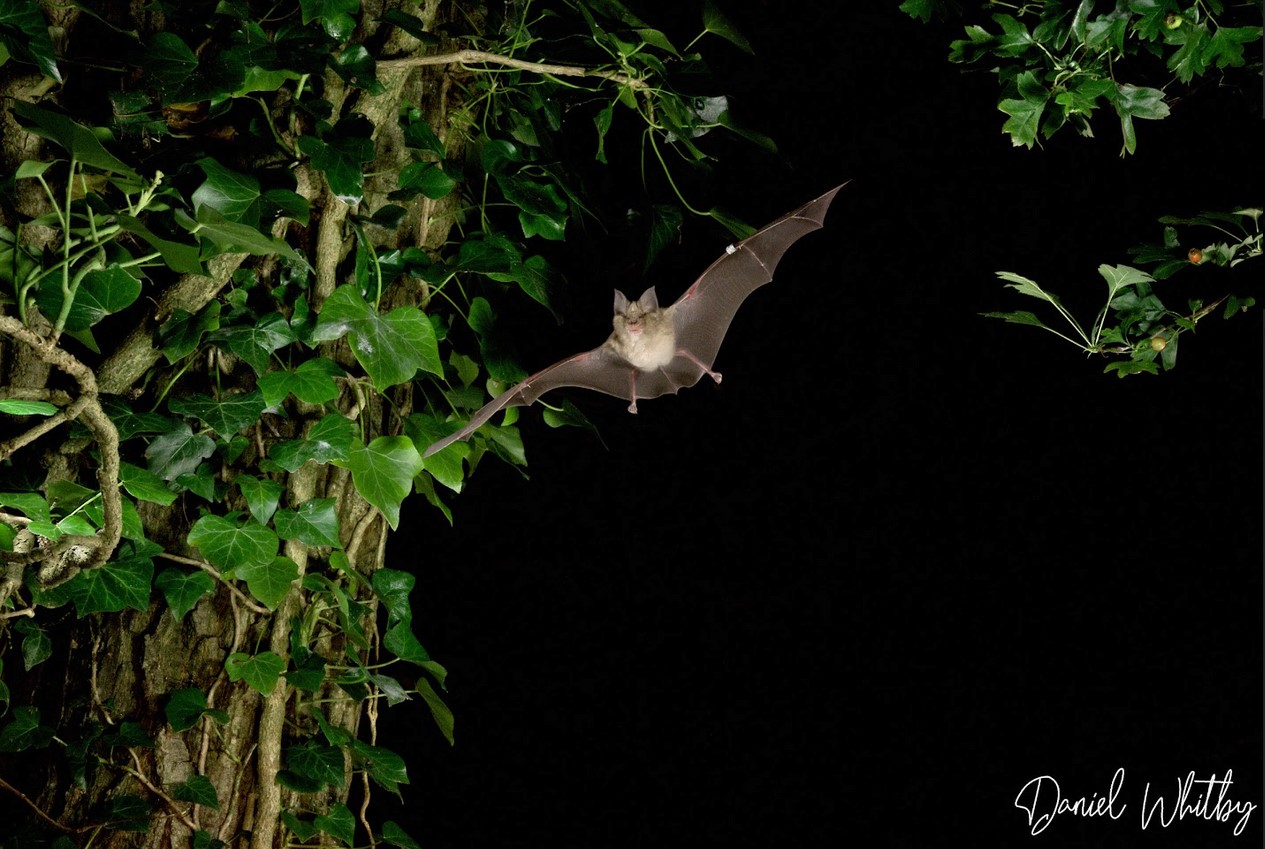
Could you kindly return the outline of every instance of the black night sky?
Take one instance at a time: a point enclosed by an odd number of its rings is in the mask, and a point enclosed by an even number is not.
[[[777,139],[779,157],[725,142],[714,182],[697,186],[699,204],[719,203],[760,226],[848,178],[821,231],[801,240],[738,316],[717,363],[726,380],[646,403],[634,418],[616,398],[573,394],[604,438],[543,426],[537,409],[523,412],[531,480],[489,461],[453,504],[455,526],[419,503],[406,516],[388,563],[418,573],[416,632],[447,669],[458,744],[449,749],[419,703],[391,709],[382,730],[409,735],[411,776],[398,819],[428,847],[539,846],[882,846],[1260,846],[1262,810],[1252,812],[1245,829],[1197,817],[1141,828],[1144,791],[1172,806],[1180,779],[1234,776],[1225,800],[1262,804],[1261,313],[1201,323],[1173,373],[1119,380],[1050,334],[979,317],[980,311],[1034,308],[995,278],[1003,268],[1046,282],[1087,320],[1106,293],[1097,265],[1129,263],[1128,247],[1159,238],[1158,217],[1262,203],[1260,91],[1238,100],[1209,86],[1163,122],[1139,122],[1139,153],[1122,161],[1115,118],[1096,117],[1093,141],[1064,132],[1038,150],[1015,149],[1001,131],[994,76],[948,65],[948,43],[961,29],[918,25],[890,4],[841,4],[842,12],[759,2],[725,9],[756,47],[753,59],[714,39],[706,51],[737,116]],[[638,277],[590,280],[569,269],[575,310],[559,330],[544,312],[523,332],[540,347],[528,367],[601,343],[608,332],[610,288],[640,292]],[[1117,769],[1125,770],[1113,818],[1062,815],[1035,838],[1015,800],[1029,780],[1052,775],[1067,798],[1106,796]],[[660,299],[674,299],[727,243],[718,226],[694,221],[663,265]]]

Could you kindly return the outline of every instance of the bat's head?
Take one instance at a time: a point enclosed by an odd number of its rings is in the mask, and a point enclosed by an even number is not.
[[[631,320],[635,320],[645,313],[653,312],[659,308],[655,288],[651,287],[643,293],[637,301],[630,301],[621,291],[615,290],[614,309],[616,314],[622,315]]]

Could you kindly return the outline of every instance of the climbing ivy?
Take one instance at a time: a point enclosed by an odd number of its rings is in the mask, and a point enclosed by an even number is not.
[[[287,800],[279,811],[260,806],[254,834],[282,825],[290,841],[359,845],[358,831],[401,848],[419,845],[400,827],[347,807],[350,781],[396,793],[410,780],[402,755],[372,738],[377,705],[421,700],[445,739],[454,740],[454,717],[443,700],[447,671],[419,642],[411,601],[415,575],[383,564],[366,537],[377,521],[398,528],[403,501],[416,492],[452,519],[440,492],[458,492],[484,455],[523,465],[523,443],[511,420],[485,428],[458,451],[423,460],[418,451],[523,372],[498,344],[497,305],[551,308],[560,278],[547,245],[565,240],[586,204],[583,171],[561,155],[563,134],[586,133],[592,160],[604,164],[619,123],[638,128],[645,166],[659,169],[683,206],[675,170],[707,163],[703,133],[722,127],[768,145],[731,118],[720,99],[691,95],[672,82],[702,70],[702,59],[616,2],[452,6],[444,17],[415,4],[320,0],[261,5],[231,2],[151,5],[149,25],[76,7],[72,29],[111,45],[111,63],[99,49],[55,48],[44,15],[32,4],[0,4],[0,61],[47,81],[8,105],[28,152],[0,185],[8,203],[0,232],[0,339],[45,380],[0,376],[0,411],[6,416],[0,475],[0,675],[0,754],[59,749],[81,788],[104,770],[127,784],[87,818],[63,822],[6,780],[2,784],[73,845],[80,834],[150,829],[157,813],[181,823],[195,847],[225,845],[211,813],[232,807],[206,761],[238,703],[257,692],[263,717],[281,704],[285,726],[260,719],[257,759],[272,751],[281,767],[258,794]],[[180,626],[207,615],[229,616],[234,636],[210,678],[177,681],[160,695],[161,715],[125,715],[93,692],[83,728],[59,727],[37,693],[9,687],[15,662],[29,673],[54,655],[63,613],[106,619],[154,607]],[[161,785],[157,741],[168,735],[204,741],[193,775]],[[749,48],[718,11],[708,5],[700,32]],[[681,214],[660,210],[650,244],[664,245]],[[740,222],[712,209],[704,212],[743,233]],[[51,447],[50,473],[37,452]]]

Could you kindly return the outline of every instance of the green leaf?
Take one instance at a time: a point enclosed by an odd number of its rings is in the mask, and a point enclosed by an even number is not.
[[[205,395],[196,395],[170,401],[169,408],[171,412],[196,418],[221,436],[229,437],[258,422],[265,408],[265,403],[261,392],[256,391],[226,396],[218,400]]]
[[[17,510],[30,519],[46,522],[51,522],[51,511],[47,500],[40,493],[28,492],[0,492],[0,506],[8,507]]]
[[[427,704],[438,727],[445,738],[451,746],[455,743],[454,734],[454,718],[451,711],[434,690],[430,683],[425,679],[420,679],[417,684],[417,690],[419,694]]]
[[[302,743],[288,747],[285,754],[286,765],[289,770],[301,776],[323,784],[341,787],[344,782],[344,759],[342,749],[308,740]]]
[[[360,0],[300,0],[303,24],[307,24],[313,21],[318,21],[327,34],[341,44],[350,37],[357,23],[353,16],[360,11]]]
[[[177,496],[167,487],[162,478],[145,468],[139,467],[125,461],[120,463],[120,481],[124,489],[135,498],[167,506],[174,502]]]
[[[704,3],[703,14],[704,30],[719,36],[745,52],[753,55],[754,51],[748,41],[711,0]]]
[[[301,401],[311,404],[322,404],[336,399],[340,391],[335,378],[346,376],[344,370],[329,358],[319,357],[304,362],[291,372],[270,372],[261,378],[260,385],[264,392],[265,400],[271,407],[281,402],[291,392]]]
[[[54,738],[54,730],[41,725],[38,708],[30,706],[19,706],[13,709],[11,721],[0,730],[0,751],[18,752],[31,748],[43,748]]]
[[[107,151],[94,131],[62,114],[44,107],[21,101],[14,101],[11,106],[12,112],[23,121],[28,132],[54,142],[70,153],[77,161],[99,169],[133,179],[139,179],[139,175],[128,165]]]
[[[289,811],[283,811],[281,815],[282,820],[288,829],[302,842],[306,842],[319,833],[319,831],[313,822],[300,819]],[[297,792],[315,792],[315,790],[305,791],[295,787],[291,781],[285,779],[289,771],[283,771],[278,777],[278,781],[284,786]],[[315,789],[319,790],[321,785],[317,785]]]
[[[209,710],[205,694],[202,690],[195,688],[182,688],[170,693],[164,711],[167,720],[174,731],[181,732],[193,727],[201,718],[204,714],[217,713]]]
[[[275,556],[266,564],[251,564],[240,566],[234,570],[234,576],[245,580],[252,595],[271,610],[275,610],[292,588],[293,583],[299,576],[297,564],[286,556]]]
[[[311,692],[320,688],[325,679],[326,665],[323,657],[301,647],[296,651],[292,652],[291,661],[294,668],[289,670],[284,674],[287,680],[294,688]]]
[[[82,571],[64,585],[65,590],[81,618],[94,613],[115,613],[129,607],[143,611],[148,608],[154,569],[151,557],[138,554],[116,558],[97,568]]]
[[[253,656],[240,652],[233,653],[225,660],[225,669],[230,681],[243,681],[262,694],[266,696],[271,694],[285,668],[285,661],[270,650]]]
[[[400,307],[383,316],[366,302],[354,285],[346,285],[336,289],[323,306],[313,333],[313,342],[332,341],[350,333],[350,347],[357,360],[365,369],[377,389],[381,390],[410,380],[419,369],[438,375],[443,374],[434,327],[421,310],[411,307]]]
[[[174,309],[171,316],[160,328],[159,332],[162,343],[162,350],[169,364],[177,362],[195,350],[207,332],[218,329],[221,306],[219,301],[213,300],[195,315],[181,309]]]
[[[423,468],[422,460],[412,441],[407,436],[377,437],[368,446],[353,441],[346,466],[351,470],[354,484],[360,495],[382,512],[394,530],[398,527],[400,505],[411,489],[413,479]]]
[[[449,195],[456,186],[456,182],[440,165],[430,162],[407,163],[398,173],[398,189],[390,194],[395,199],[407,199],[419,194],[431,199],[439,199]]]
[[[375,154],[372,138],[373,126],[365,117],[358,116],[340,120],[334,128],[321,139],[310,136],[301,136],[298,141],[299,150],[311,158],[312,166],[324,173],[331,190],[339,200],[350,205],[359,203],[363,197],[363,164],[373,161]]]
[[[1167,64],[1181,82],[1188,83],[1196,76],[1202,76],[1206,70],[1205,50],[1210,46],[1209,34],[1206,26],[1201,23],[1197,25],[1186,23],[1181,30],[1182,46],[1169,57]]]
[[[133,303],[140,294],[142,284],[124,269],[115,264],[104,269],[87,272],[74,295],[64,326],[67,331],[85,330],[100,321],[108,315],[122,310]],[[42,313],[52,321],[60,315],[64,301],[61,285],[51,282],[41,286],[36,295],[36,301]]]
[[[319,829],[349,847],[354,845],[355,820],[352,813],[346,805],[338,803],[331,807],[329,814],[316,816],[314,822]]]
[[[1035,144],[1041,116],[1045,106],[1045,101],[1037,102],[1025,99],[1003,99],[998,105],[998,109],[1011,117],[1003,124],[1003,132],[1010,135],[1013,146],[1023,145],[1030,148]]]
[[[24,669],[28,671],[49,658],[52,653],[52,643],[46,632],[31,620],[27,619],[22,619],[14,622],[12,626],[13,630],[24,635],[21,648],[23,657]]]
[[[318,498],[305,502],[296,510],[283,510],[277,513],[274,519],[274,524],[280,537],[286,540],[297,539],[307,545],[339,548],[338,522],[334,498]]]
[[[232,353],[246,361],[258,375],[266,374],[272,366],[272,352],[277,350],[295,341],[293,331],[284,316],[277,313],[271,313],[257,320],[253,325],[229,328],[220,332],[218,336]]]
[[[354,423],[340,414],[332,412],[314,424],[305,439],[283,441],[269,448],[269,459],[284,470],[293,472],[309,461],[321,464],[344,461],[348,459],[352,445],[356,443],[356,437]]]
[[[189,424],[181,422],[171,432],[160,435],[150,443],[145,452],[151,471],[166,481],[170,481],[181,475],[193,473],[201,461],[209,457],[214,453],[215,445],[211,439],[203,434],[194,434]]]
[[[375,96],[385,92],[385,88],[377,78],[376,71],[376,60],[363,45],[356,44],[345,47],[343,51],[335,56],[329,67],[348,84],[364,90],[369,94]]]
[[[234,570],[270,567],[276,554],[279,542],[275,532],[252,521],[240,526],[220,515],[206,515],[196,521],[190,529],[187,539],[190,545],[197,547],[211,564],[223,570]]]
[[[56,405],[42,401],[31,401],[11,399],[0,400],[0,412],[17,416],[33,415],[48,416],[56,414],[59,409]]]
[[[1204,49],[1203,60],[1206,65],[1214,65],[1219,68],[1244,66],[1245,62],[1243,54],[1243,44],[1258,41],[1262,36],[1261,26],[1245,26],[1243,27],[1218,27]]]
[[[158,236],[150,231],[147,226],[138,219],[130,216],[120,214],[115,217],[121,229],[139,237],[160,253],[163,260],[171,270],[183,274],[201,274],[203,270],[201,262],[201,250],[197,245],[174,241]]]
[[[1122,265],[1112,266],[1103,264],[1097,269],[1107,282],[1109,289],[1109,301],[1114,300],[1118,292],[1122,289],[1142,283],[1151,283],[1156,281],[1148,274],[1132,267]]]
[[[260,182],[253,176],[237,172],[224,166],[213,158],[205,157],[197,161],[207,179],[192,193],[191,200],[195,208],[205,205],[217,211],[227,220],[243,224],[257,229],[260,225],[262,210]]]
[[[272,517],[278,506],[282,490],[279,482],[269,479],[262,479],[240,474],[234,481],[238,486],[247,504],[252,517],[261,525],[266,525]]]
[[[394,821],[389,820],[383,823],[380,837],[381,841],[405,849],[421,849],[418,843],[410,836]]]
[[[0,4],[0,50],[5,50],[16,58],[36,65],[44,76],[51,78],[60,84],[63,80],[56,62],[56,57],[49,31],[49,27],[38,4],[16,0],[3,0]]]
[[[1122,116],[1126,114],[1140,118],[1154,120],[1166,118],[1170,114],[1169,105],[1165,102],[1163,91],[1154,88],[1140,87],[1124,84],[1117,84],[1116,96],[1113,102],[1117,110]]]
[[[203,775],[193,775],[186,781],[171,786],[171,794],[174,799],[189,802],[207,807],[215,810],[219,810],[218,798],[214,787],[209,778]]]
[[[218,248],[217,253],[229,253],[242,252],[259,256],[281,256],[301,265],[306,265],[306,258],[282,239],[277,239],[255,227],[229,220],[217,210],[207,204],[196,208],[194,219],[181,210],[175,210],[173,216],[175,221],[195,235],[206,238]]]
[[[409,783],[405,761],[396,753],[378,746],[374,746],[353,738],[350,742],[350,748],[353,755],[353,763],[366,771],[373,780],[386,789],[398,794],[400,785]]]
[[[214,592],[215,581],[204,571],[185,572],[173,567],[165,569],[156,576],[155,585],[164,596],[174,618],[178,621],[195,606],[201,598]]]

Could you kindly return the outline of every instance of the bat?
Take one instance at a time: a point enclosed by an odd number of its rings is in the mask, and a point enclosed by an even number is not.
[[[705,373],[719,384],[723,376],[711,368],[737,308],[755,289],[771,281],[776,266],[788,248],[803,236],[822,227],[828,206],[845,183],[773,222],[751,236],[732,245],[670,307],[660,307],[653,286],[633,302],[616,290],[614,301],[613,332],[600,347],[566,358],[532,375],[482,407],[464,427],[430,445],[422,455],[428,457],[458,441],[467,439],[496,413],[508,407],[529,405],[551,389],[570,386],[582,387],[629,400],[629,413],[637,413],[637,401],[676,392],[696,384]]]

